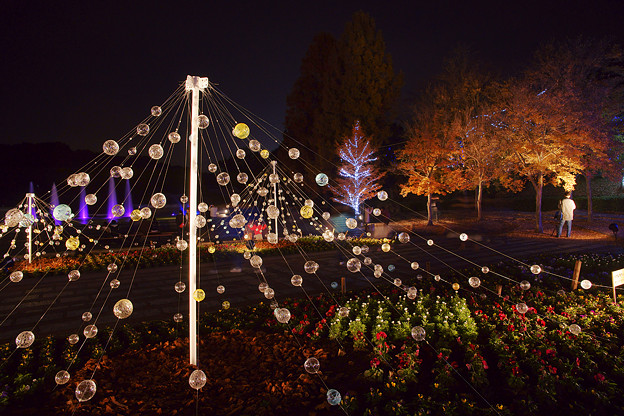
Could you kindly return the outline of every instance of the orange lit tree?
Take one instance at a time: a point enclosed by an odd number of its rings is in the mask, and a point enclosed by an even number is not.
[[[444,194],[463,187],[464,181],[459,163],[460,159],[460,145],[453,135],[448,113],[445,106],[446,95],[440,90],[430,90],[414,108],[413,118],[406,126],[406,134],[407,143],[397,154],[399,160],[398,167],[399,171],[407,177],[407,182],[400,185],[402,197],[410,194],[427,195],[427,211],[428,225],[432,225],[431,198],[433,194]]]
[[[356,215],[360,213],[360,204],[364,201],[373,197],[381,187],[379,180],[386,174],[375,167],[375,163],[377,159],[374,155],[376,151],[370,144],[370,139],[363,134],[359,121],[356,121],[352,129],[351,135],[344,138],[338,150],[338,154],[341,160],[339,167],[339,177],[336,181],[337,185],[330,188],[333,192],[335,201],[353,208]]]

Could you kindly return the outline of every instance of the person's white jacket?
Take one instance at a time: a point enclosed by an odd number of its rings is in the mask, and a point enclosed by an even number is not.
[[[576,208],[575,202],[571,199],[568,196],[560,201],[560,208],[562,215],[562,220],[565,221],[572,221],[573,219],[573,213]]]

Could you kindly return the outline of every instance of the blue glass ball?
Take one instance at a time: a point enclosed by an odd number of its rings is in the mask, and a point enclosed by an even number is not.
[[[333,289],[337,289],[338,287],[338,283],[334,281],[335,282],[331,282],[331,286]]]
[[[341,395],[337,390],[333,389],[329,389],[327,392],[327,400],[329,404],[333,406],[335,405],[339,405],[341,402]]]
[[[316,175],[315,180],[318,186],[326,186],[328,183],[328,177],[327,175],[323,173],[320,173]]]

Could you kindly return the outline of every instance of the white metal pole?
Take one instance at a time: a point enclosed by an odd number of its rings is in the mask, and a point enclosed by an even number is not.
[[[28,260],[30,264],[32,261],[32,224],[30,224],[28,228]],[[33,206],[33,202],[34,194],[32,193],[27,193],[26,195],[28,202],[28,214],[32,213]]]
[[[276,181],[273,185],[273,187],[274,205],[279,209],[278,201],[277,188],[277,183]],[[274,231],[277,238],[279,241],[278,226],[279,215],[275,218],[274,223]],[[273,167],[273,174],[276,174],[276,167],[277,161],[272,161],[271,163]]]
[[[200,90],[202,91],[207,87],[208,79],[188,75],[186,82],[186,91],[192,91],[192,107],[190,144],[189,201],[189,221],[188,221],[189,233],[189,345],[190,365],[197,365],[197,304],[193,296],[196,289],[197,267],[197,229],[195,225],[197,212],[197,190],[198,168],[198,130],[199,102]]]

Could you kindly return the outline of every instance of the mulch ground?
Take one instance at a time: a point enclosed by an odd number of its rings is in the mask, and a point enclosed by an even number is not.
[[[337,342],[299,345],[303,340],[288,334],[275,334],[253,331],[232,330],[204,335],[198,346],[200,367],[207,375],[207,385],[198,391],[189,388],[188,378],[195,368],[188,363],[188,338],[150,346],[109,358],[105,355],[99,362],[92,360],[76,372],[69,370],[73,377],[67,385],[59,386],[45,402],[10,410],[11,414],[30,415],[201,415],[286,415],[290,414],[315,415],[343,413],[336,407],[330,407],[326,400],[327,387],[339,389],[358,384],[349,374],[359,374],[359,366],[367,367],[368,358],[352,353],[346,355],[339,350]],[[90,401],[82,403],[76,401],[74,391],[78,382],[92,377],[97,384],[97,394]],[[321,363],[321,376],[306,374],[303,363],[308,356],[315,356]]]

